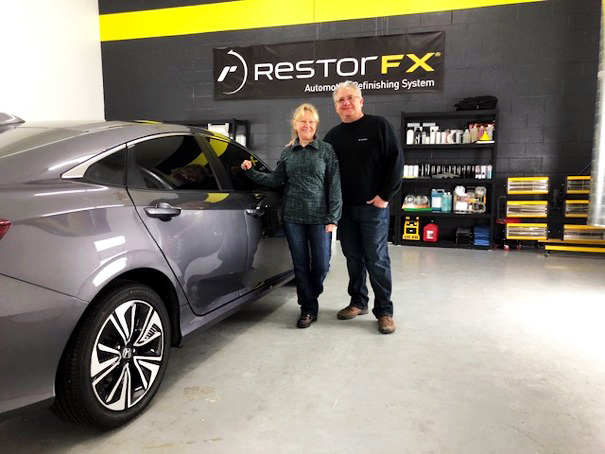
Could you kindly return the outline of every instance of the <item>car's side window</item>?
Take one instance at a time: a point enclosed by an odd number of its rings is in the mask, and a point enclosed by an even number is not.
[[[159,190],[218,190],[219,186],[205,155],[193,136],[177,135],[150,139],[137,143],[129,149],[130,157],[127,183],[129,187]]]
[[[219,138],[211,137],[206,137],[207,141],[212,148],[224,167],[230,179],[234,189],[239,190],[253,190],[258,189],[259,185],[247,177],[241,168],[241,164],[244,160],[248,160],[252,161],[254,168],[259,171],[267,172],[269,170],[248,151],[232,142],[227,141]]]
[[[123,186],[125,182],[126,156],[126,149],[121,149],[90,165],[84,174],[83,179],[93,182],[115,186]]]

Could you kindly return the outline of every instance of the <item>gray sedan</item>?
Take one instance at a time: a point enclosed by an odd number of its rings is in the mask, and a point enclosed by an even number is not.
[[[239,166],[244,159],[253,160],[257,169],[267,171],[266,166],[243,147],[225,137],[201,129],[176,125],[120,122],[31,124],[11,118],[0,129],[0,412],[4,417],[29,406],[49,405],[65,420],[102,428],[118,427],[141,413],[157,391],[165,371],[171,346],[179,346],[192,331],[215,323],[292,278],[292,265],[281,223],[281,194],[247,180]]]

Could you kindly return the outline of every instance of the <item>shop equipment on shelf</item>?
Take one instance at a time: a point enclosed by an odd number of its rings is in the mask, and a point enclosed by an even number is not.
[[[399,194],[394,202],[393,231],[399,233],[393,235],[393,243],[398,244],[443,247],[457,247],[487,249],[493,246],[495,191],[497,117],[497,110],[401,113],[402,144],[404,151],[406,165]],[[432,220],[439,227],[439,237],[437,242],[414,241],[403,238],[406,215],[418,216],[421,228]],[[476,226],[482,226],[480,240],[460,243],[461,231],[473,231]],[[415,209],[406,196],[425,197],[434,203],[427,209]],[[455,191],[458,186],[464,188],[458,192],[468,197],[467,210],[460,210],[465,204],[458,204],[459,210],[455,210]]]

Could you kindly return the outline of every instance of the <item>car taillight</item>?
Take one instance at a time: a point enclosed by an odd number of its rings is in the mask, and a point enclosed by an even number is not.
[[[4,219],[0,219],[0,240],[4,236],[11,226],[12,225],[11,221],[9,221]]]

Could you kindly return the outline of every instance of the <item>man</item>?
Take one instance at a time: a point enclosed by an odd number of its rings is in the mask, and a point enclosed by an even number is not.
[[[333,94],[336,111],[342,122],[328,132],[324,140],[334,147],[340,167],[343,202],[343,211],[339,226],[339,234],[343,253],[346,257],[349,276],[348,292],[350,296],[350,304],[336,314],[340,320],[347,320],[368,313],[368,290],[366,282],[367,271],[375,296],[373,312],[378,321],[378,328],[381,333],[388,334],[395,331],[391,296],[392,284],[390,262],[387,246],[389,219],[388,201],[394,196],[400,187],[403,167],[403,154],[401,146],[390,124],[383,117],[363,114],[364,99],[356,82],[346,81],[337,85]]]

